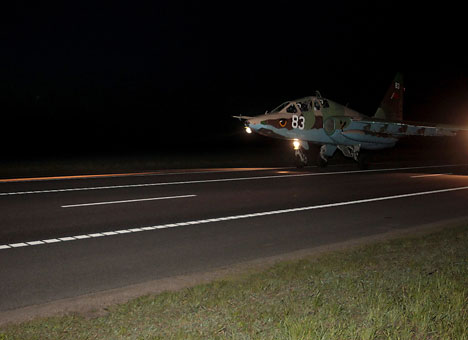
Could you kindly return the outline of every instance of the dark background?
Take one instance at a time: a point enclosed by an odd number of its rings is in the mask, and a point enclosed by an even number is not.
[[[150,4],[117,1],[111,2],[64,1],[59,4],[36,3],[32,5],[19,1],[3,10],[0,53],[0,102],[2,159],[18,159],[83,156],[166,153],[185,151],[195,155],[210,150],[220,152],[279,143],[266,138],[246,136],[240,122],[230,117],[237,114],[258,115],[287,100],[312,95],[317,88],[324,96],[349,106],[363,113],[373,115],[396,71],[405,73],[405,119],[468,125],[468,68],[466,60],[466,24],[462,8],[449,3],[409,5],[397,2],[314,1],[304,2],[220,2],[155,1]]]

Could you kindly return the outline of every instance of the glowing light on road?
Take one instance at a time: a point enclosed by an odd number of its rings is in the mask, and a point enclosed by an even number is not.
[[[249,134],[253,133],[252,132],[251,128],[249,127],[245,127],[246,132]]]

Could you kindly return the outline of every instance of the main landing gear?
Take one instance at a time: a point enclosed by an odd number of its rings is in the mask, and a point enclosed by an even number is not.
[[[349,146],[339,145],[338,147],[343,154],[344,156],[352,158],[357,162],[359,169],[363,170],[368,169],[370,157],[370,154],[365,150],[361,149],[361,145],[357,144],[359,145],[355,145]]]
[[[340,145],[338,147],[346,157],[348,157],[352,158],[357,162],[359,169],[363,170],[368,169],[369,165],[370,157],[369,151],[361,149],[361,145],[345,146]]]
[[[326,167],[328,164],[328,160],[333,157],[333,156],[338,148],[344,156],[354,159],[361,170],[368,169],[370,159],[370,155],[367,150],[362,150],[360,145],[351,145],[353,146],[341,145],[325,144],[320,147],[320,151],[317,153],[316,160],[316,164],[320,167]],[[308,158],[306,153],[309,149],[309,145],[305,142],[296,140],[293,142],[295,153],[295,164],[297,168],[302,168],[308,164]]]
[[[334,154],[337,148],[335,145],[332,145],[326,144],[321,146],[320,150],[317,156],[316,162],[319,167],[326,167],[328,164],[328,159],[332,157],[333,157]]]
[[[326,167],[328,163],[328,159],[332,158],[337,148],[342,152],[345,157],[353,158],[357,162],[359,169],[367,169],[369,165],[370,155],[366,150],[362,150],[360,145],[347,146],[343,145],[337,145],[326,144],[321,146],[320,151],[317,156],[316,162],[319,167]]]

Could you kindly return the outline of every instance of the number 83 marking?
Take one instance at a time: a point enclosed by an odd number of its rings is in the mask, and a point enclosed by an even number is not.
[[[294,129],[298,129],[303,130],[305,126],[305,117],[302,116],[292,115],[292,128]]]

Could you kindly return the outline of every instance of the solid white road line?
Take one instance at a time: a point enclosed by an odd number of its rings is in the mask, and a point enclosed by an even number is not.
[[[85,203],[81,204],[65,205],[61,206],[62,208],[81,207],[87,206],[104,205],[116,204],[127,203],[140,202],[144,201],[165,200],[173,199],[186,198],[195,197],[198,195],[183,195],[179,196],[157,197],[153,198],[135,199],[129,200],[113,201],[103,202]]]
[[[410,176],[410,178],[418,178],[429,177],[433,177],[447,175],[452,175],[452,173],[441,173],[439,174],[432,174],[420,175]]]
[[[135,228],[111,231],[107,232],[82,235],[37,241],[34,241],[0,245],[0,250],[5,249],[24,247],[53,243],[72,241],[89,238],[94,238],[117,235],[124,233],[131,233],[154,230],[203,224],[207,223],[218,222],[274,215],[306,211],[312,210],[361,204],[389,200],[428,195],[444,193],[464,190],[468,190],[468,186],[463,187],[459,187],[444,189],[420,192],[396,195],[350,201],[341,202],[310,206],[287,209],[270,211],[222,217],[210,219],[189,221],[185,222]]]
[[[129,188],[176,185],[212,183],[237,181],[258,180],[284,178],[302,177],[311,176],[325,176],[347,174],[381,172],[391,171],[419,169],[440,168],[462,166],[459,164],[457,165],[442,165],[432,166],[410,167],[378,169],[365,170],[343,171],[332,172],[316,173],[289,174],[285,175],[259,176],[235,178],[228,178],[205,180],[182,181],[174,182],[149,183],[111,186],[90,187],[55,189],[31,191],[8,192],[0,193],[0,196],[22,195],[31,194],[56,193],[65,192],[112,189]]]
[[[204,174],[219,173],[252,172],[274,170],[285,169],[289,169],[293,167],[274,167],[270,168],[237,168],[215,169],[200,169],[197,171],[164,172],[153,171],[151,172],[127,173],[106,174],[84,175],[59,176],[49,177],[22,178],[4,179],[0,179],[0,183],[30,182],[45,181],[75,180],[104,178],[127,177],[140,177],[177,175],[196,174]]]

